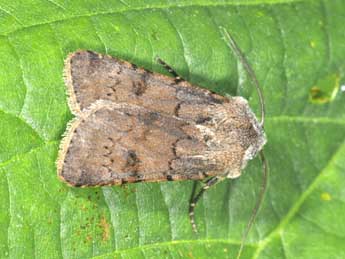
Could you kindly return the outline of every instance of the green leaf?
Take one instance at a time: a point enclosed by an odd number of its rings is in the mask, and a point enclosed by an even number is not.
[[[127,186],[81,189],[68,187],[57,179],[55,162],[60,140],[68,122],[72,117],[67,105],[66,91],[62,76],[63,62],[69,52],[79,49],[88,49],[112,55],[158,72],[165,73],[155,61],[157,54],[189,81],[223,94],[242,95],[248,99],[254,111],[258,111],[258,99],[242,67],[222,38],[218,26],[223,26],[232,34],[252,65],[263,88],[267,106],[266,130],[268,141],[265,150],[270,169],[269,185],[261,211],[247,240],[242,258],[345,258],[345,191],[345,93],[340,86],[344,82],[345,36],[345,3],[341,0],[299,0],[245,0],[144,1],[132,0],[106,1],[97,0],[89,1],[48,0],[13,1],[0,0],[0,245],[0,258],[232,258],[237,252],[243,232],[255,203],[261,181],[261,165],[258,159],[252,160],[239,180],[227,180],[207,192],[196,209],[196,218],[200,231],[197,235],[192,233],[187,212],[189,198],[193,185],[191,181],[131,184]]]

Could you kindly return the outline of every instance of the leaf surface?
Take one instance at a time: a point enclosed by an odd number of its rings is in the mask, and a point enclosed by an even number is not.
[[[261,165],[258,159],[251,161],[242,176],[236,180],[226,180],[206,193],[196,210],[196,218],[200,231],[197,235],[192,233],[187,212],[193,182],[140,183],[126,186],[82,189],[68,187],[57,179],[55,162],[60,140],[72,115],[68,107],[62,72],[66,55],[78,49],[88,49],[118,57],[157,72],[166,73],[154,60],[158,55],[189,81],[222,94],[241,95],[248,99],[254,111],[258,111],[258,99],[242,67],[222,38],[219,26],[223,26],[232,34],[252,65],[263,88],[267,106],[266,130],[268,141],[265,150],[270,169],[269,185],[261,211],[246,243],[242,258],[345,258],[345,227],[344,223],[345,201],[345,93],[340,86],[344,83],[345,35],[345,2],[340,0],[320,1],[267,0],[225,1],[198,0],[192,1],[140,1],[130,0],[108,1],[76,1],[54,0],[9,1],[0,0],[0,246],[0,258],[233,258],[239,247],[241,237],[255,203],[261,180]]]

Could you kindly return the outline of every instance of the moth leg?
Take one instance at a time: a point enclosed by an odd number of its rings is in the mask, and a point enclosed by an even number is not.
[[[174,76],[176,84],[177,83],[178,83],[182,81],[184,81],[184,79],[178,75],[176,71],[170,66],[168,64],[158,57],[157,58],[157,62],[165,68],[168,72]]]
[[[222,181],[225,178],[222,176],[214,176],[210,178],[206,180],[206,181],[202,187],[196,195],[195,194],[195,185],[194,187],[191,198],[189,206],[189,215],[192,228],[195,233],[197,233],[197,227],[195,221],[194,210],[197,203],[205,191],[216,184]]]
[[[193,199],[194,199],[197,188],[198,185],[200,181],[196,180],[195,182],[194,180],[192,191],[190,202],[191,204]],[[206,178],[202,180],[201,179],[202,186],[206,185],[207,181],[212,177],[208,177]]]

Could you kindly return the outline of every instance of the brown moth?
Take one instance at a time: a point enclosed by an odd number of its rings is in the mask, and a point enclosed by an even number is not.
[[[198,200],[207,189],[227,178],[237,178],[250,159],[254,158],[259,151],[263,166],[263,180],[257,202],[242,238],[237,258],[241,255],[244,242],[257,214],[265,192],[268,170],[266,161],[261,150],[266,141],[263,128],[265,111],[263,95],[260,86],[252,69],[232,37],[225,29],[221,28],[223,35],[254,83],[261,103],[261,119],[259,123],[245,99],[241,97],[224,97],[186,82],[162,60],[158,60],[175,78],[148,71],[122,60],[90,51],[78,51],[71,54],[66,59],[64,72],[68,93],[68,103],[75,117],[69,124],[60,146],[57,162],[57,170],[59,178],[71,186],[79,187],[113,185],[119,185],[127,183],[184,180],[205,180],[198,193],[193,192],[189,206],[189,215],[193,230],[197,231],[194,216],[194,209]]]
[[[249,159],[253,158],[266,141],[262,127],[256,119],[246,100],[241,97],[226,98],[182,81],[177,82],[172,78],[136,67],[129,63],[112,57],[88,51],[78,51],[69,55],[66,61],[65,74],[69,95],[69,104],[76,117],[70,124],[61,145],[58,161],[58,176],[70,185],[79,187],[109,185],[146,181],[184,180],[188,179],[199,180],[209,176],[224,175],[230,178],[238,177]]]

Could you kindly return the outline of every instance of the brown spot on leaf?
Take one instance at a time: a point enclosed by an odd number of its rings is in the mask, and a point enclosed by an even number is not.
[[[102,241],[106,241],[109,240],[110,236],[110,226],[108,222],[107,221],[106,217],[103,214],[100,220],[99,224],[98,224],[102,231]]]

